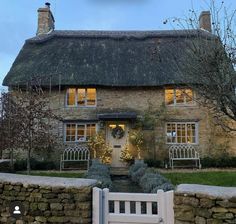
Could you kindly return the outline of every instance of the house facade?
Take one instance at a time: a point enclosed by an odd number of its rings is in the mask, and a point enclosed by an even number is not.
[[[36,36],[27,40],[4,80],[3,85],[9,86],[13,92],[15,88],[22,88],[28,85],[31,79],[36,77],[50,100],[50,105],[64,120],[55,125],[55,130],[59,132],[60,140],[64,146],[87,143],[91,137],[100,131],[112,149],[111,165],[115,167],[125,166],[120,158],[122,150],[128,145],[133,155],[138,156],[134,146],[129,142],[130,134],[138,128],[143,133],[145,140],[143,148],[142,157],[163,160],[168,159],[168,147],[174,144],[189,144],[199,148],[202,157],[214,153],[215,148],[226,146],[229,153],[236,154],[236,137],[223,132],[220,128],[215,126],[209,111],[197,102],[197,93],[185,85],[182,79],[175,61],[185,63],[186,55],[182,49],[187,49],[186,41],[200,34],[207,37],[211,35],[210,16],[209,12],[203,12],[200,17],[200,29],[189,32],[184,30],[172,31],[64,31],[54,30],[54,18],[50,9],[48,4],[43,8],[38,9],[38,28]],[[58,159],[63,148],[55,154]]]

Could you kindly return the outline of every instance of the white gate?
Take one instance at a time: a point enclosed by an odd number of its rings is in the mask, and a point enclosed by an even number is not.
[[[174,224],[173,196],[173,191],[164,192],[163,190],[158,190],[156,194],[133,193],[117,193],[109,192],[109,189],[100,189],[95,187],[93,190],[93,224],[159,224]]]

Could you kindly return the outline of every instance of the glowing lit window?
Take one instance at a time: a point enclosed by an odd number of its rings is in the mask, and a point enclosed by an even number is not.
[[[94,88],[69,88],[68,90],[67,88],[66,99],[66,105],[70,107],[83,107],[85,106],[92,107],[96,106],[96,89]]]
[[[166,105],[189,105],[194,104],[194,97],[193,90],[191,89],[173,88],[171,89],[165,89],[165,99]]]
[[[96,124],[89,123],[87,124],[83,124],[71,123],[69,124],[65,124],[65,141],[68,142],[84,142],[89,140],[89,138],[90,138],[96,134]]]
[[[87,124],[86,135],[86,139],[87,141],[93,136],[96,134],[96,125],[94,124]]]
[[[166,142],[169,144],[196,144],[197,142],[197,138],[198,134],[197,129],[197,123],[189,122],[185,123],[181,122],[171,122],[166,124]]]
[[[94,105],[96,104],[96,89],[92,88],[88,88],[87,91],[87,105],[91,105],[89,106]]]
[[[66,127],[66,141],[75,141],[76,137],[76,125],[74,124],[67,124]]]
[[[75,99],[76,97],[76,89],[74,88],[69,88],[67,91],[67,105],[70,106],[74,106],[76,103]]]
[[[77,92],[78,95],[77,98],[78,96],[77,101],[77,105],[80,106],[85,106],[86,102],[86,90],[84,89],[78,89]]]

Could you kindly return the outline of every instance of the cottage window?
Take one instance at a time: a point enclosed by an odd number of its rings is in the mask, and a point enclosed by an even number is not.
[[[67,88],[66,101],[66,105],[70,107],[83,107],[88,106],[92,107],[96,106],[96,89],[94,88],[69,88],[68,90]]]
[[[191,89],[175,88],[171,88],[173,89],[165,89],[165,99],[166,105],[190,105],[194,104],[194,97],[193,90]]]
[[[169,144],[196,144],[198,139],[197,140],[198,136],[197,123],[193,122],[186,122],[188,123],[180,122],[171,122],[166,124],[166,142]]]
[[[92,136],[96,134],[96,124],[83,124],[71,123],[69,124],[65,124],[65,141],[68,142],[84,142],[89,140]]]
[[[76,137],[76,125],[74,124],[67,124],[66,127],[66,141],[75,141]]]

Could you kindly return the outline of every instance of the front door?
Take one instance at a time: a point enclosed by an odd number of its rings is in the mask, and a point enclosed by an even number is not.
[[[127,124],[123,123],[109,123],[107,126],[107,141],[110,146],[112,149],[112,164],[111,162],[112,167],[124,167],[125,165],[125,163],[120,160],[121,152],[124,148],[128,141],[128,131]]]

